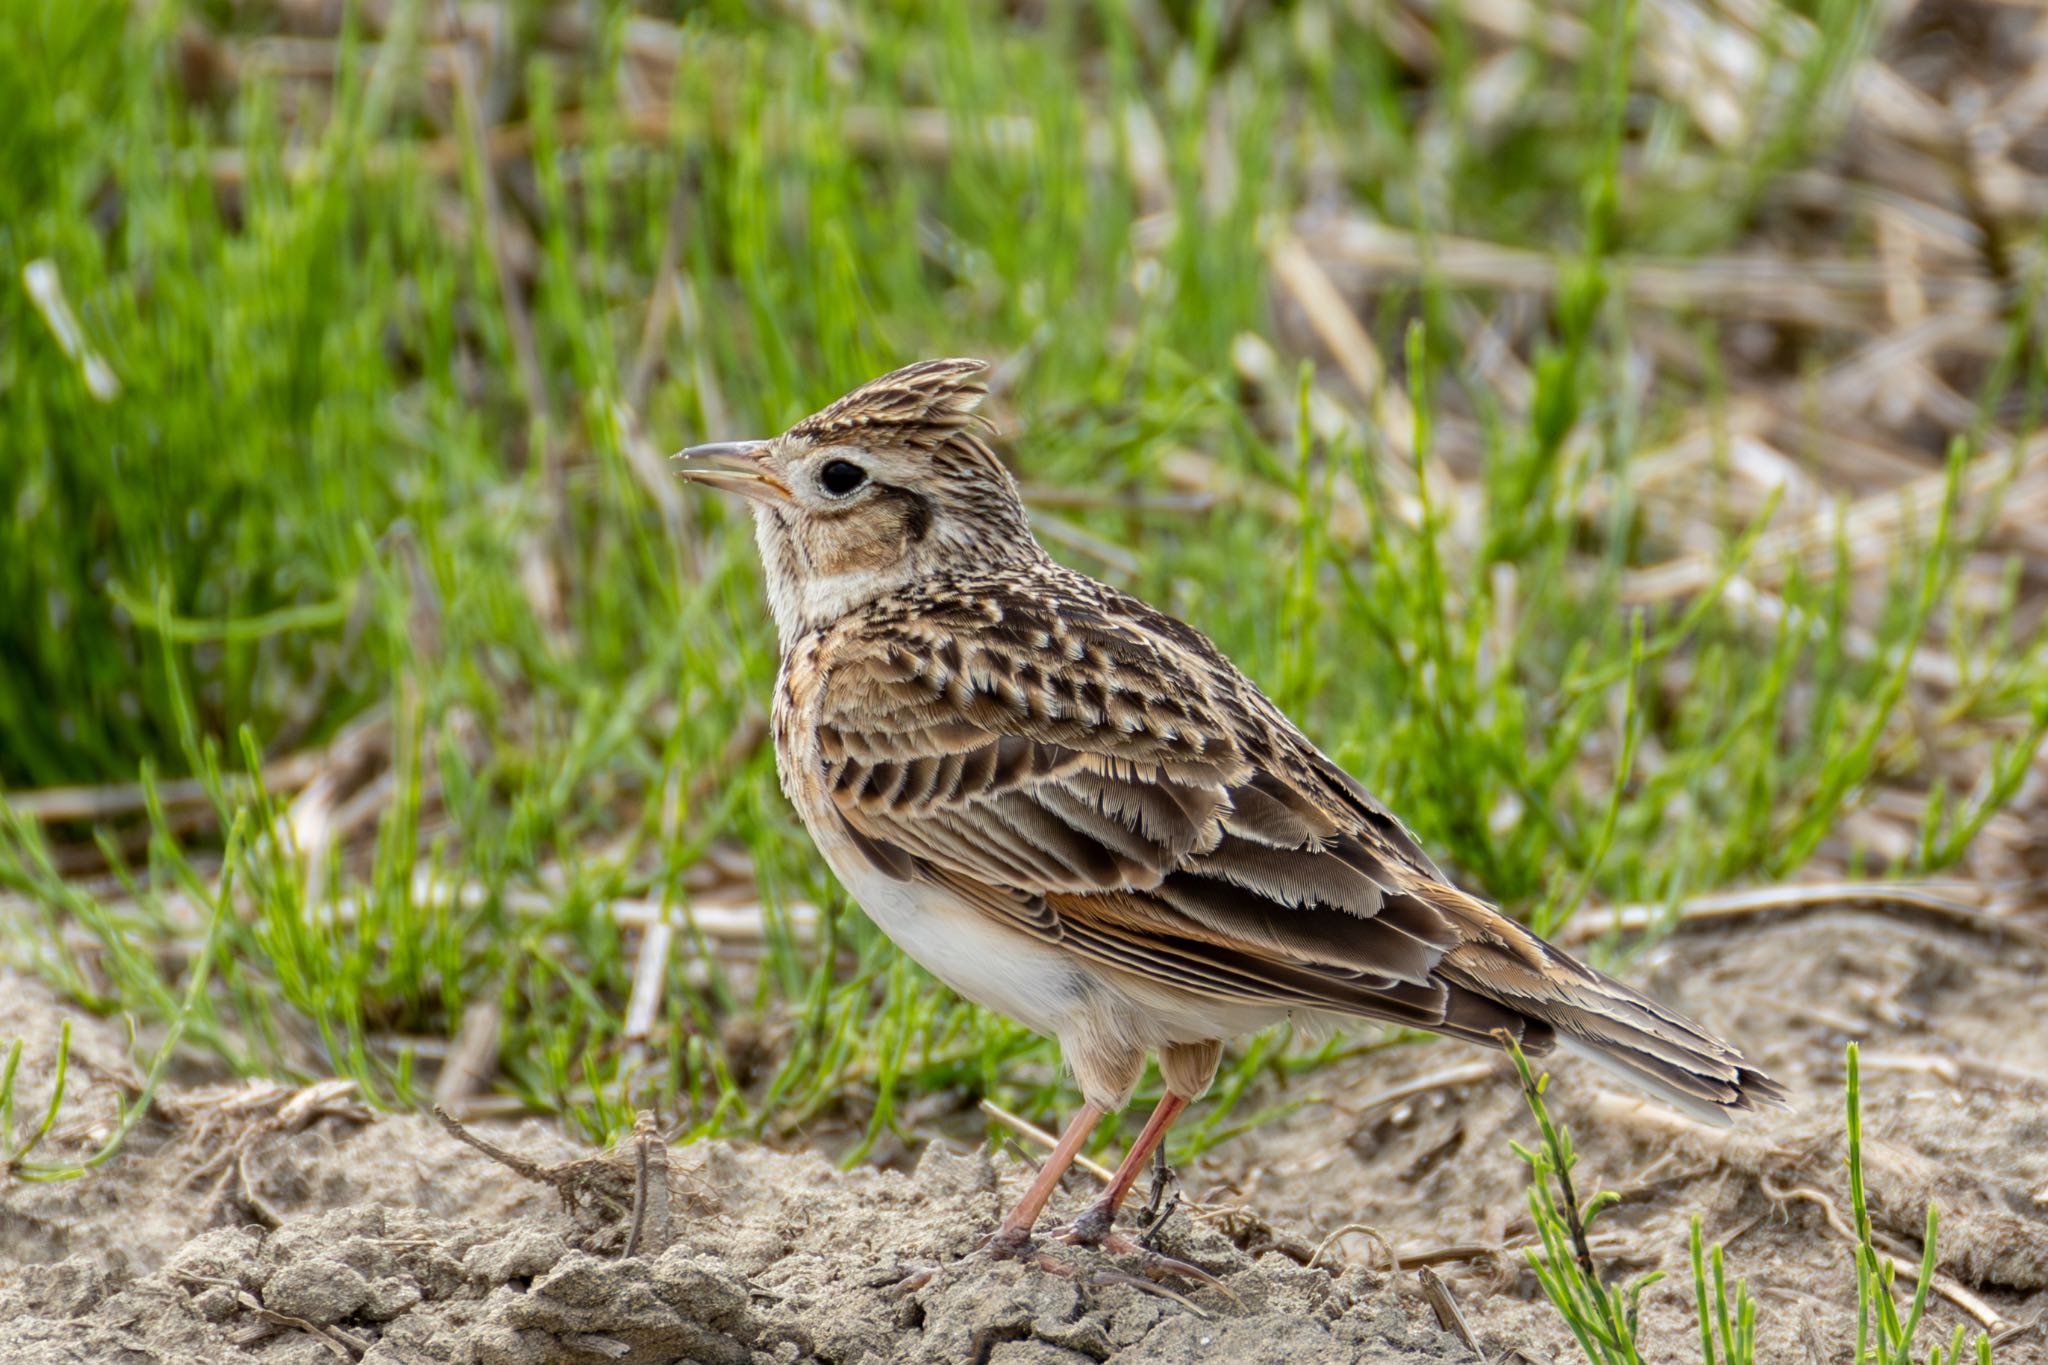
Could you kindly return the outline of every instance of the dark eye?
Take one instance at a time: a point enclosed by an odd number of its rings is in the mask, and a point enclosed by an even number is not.
[[[867,474],[861,467],[846,460],[833,460],[825,465],[819,475],[820,484],[827,493],[836,496],[848,494],[867,480]]]

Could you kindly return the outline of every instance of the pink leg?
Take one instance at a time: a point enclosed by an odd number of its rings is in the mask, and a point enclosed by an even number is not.
[[[1118,1210],[1172,1124],[1189,1103],[1187,1098],[1168,1091],[1151,1114],[1102,1196],[1077,1219],[1066,1234],[1066,1240],[1081,1245],[1099,1245],[1108,1238]]]
[[[1056,1147],[1040,1169],[1031,1186],[1005,1219],[988,1244],[990,1252],[1000,1256],[1020,1254],[1030,1243],[1032,1230],[1044,1208],[1105,1111],[1096,1105],[1084,1103],[1062,1134]]]

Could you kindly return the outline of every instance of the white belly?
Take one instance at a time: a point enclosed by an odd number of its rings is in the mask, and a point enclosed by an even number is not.
[[[1101,1007],[1100,989],[1089,972],[1056,948],[995,922],[979,911],[963,906],[942,890],[922,883],[902,882],[873,868],[855,848],[823,848],[831,867],[865,913],[902,951],[959,994],[1043,1034],[1061,1036],[1079,1012]]]
[[[1145,1049],[1254,1032],[1288,1017],[1283,1007],[1231,1003],[1191,995],[1077,958],[1039,939],[1000,924],[937,887],[898,880],[874,868],[849,842],[831,848],[819,841],[829,864],[868,917],[903,951],[958,994],[1068,1045],[1079,1036],[1108,1034]]]

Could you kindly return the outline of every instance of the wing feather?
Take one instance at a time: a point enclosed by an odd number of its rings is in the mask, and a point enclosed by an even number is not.
[[[1312,1009],[1364,1010],[1375,992],[1415,988],[1426,997],[1382,1001],[1376,1017],[1441,1020],[1447,994],[1430,973],[1456,939],[1442,915],[1402,890],[1401,859],[1347,803],[1333,800],[1306,752],[1252,759],[1239,731],[1264,700],[1233,672],[1189,668],[1145,633],[1079,612],[1048,617],[1013,608],[971,630],[956,621],[923,649],[895,639],[868,651],[843,650],[825,678],[819,713],[819,749],[831,798],[868,860],[892,875],[939,881],[1012,924],[1115,968],[1216,998]]]

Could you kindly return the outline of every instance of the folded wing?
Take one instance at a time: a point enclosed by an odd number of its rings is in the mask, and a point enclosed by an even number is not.
[[[862,853],[889,876],[943,886],[964,903],[1108,969],[1209,999],[1385,1020],[1492,1044],[1504,1032],[1538,1055],[1561,1042],[1703,1118],[1784,1095],[1738,1053],[1685,1019],[1563,954],[1449,882],[1394,817],[1302,735],[1198,633],[1108,589],[1081,580],[1061,609],[972,592],[907,613],[894,632],[867,631],[829,659],[818,722],[821,762],[837,815]]]
[[[872,862],[893,876],[939,882],[975,905],[1104,965],[1221,999],[1369,1013],[1375,992],[1391,992],[1382,1015],[1435,1028],[1443,1024],[1446,990],[1432,972],[1459,940],[1451,921],[1413,889],[1435,871],[1400,830],[1412,854],[1388,842],[1351,807],[1365,795],[1316,772],[1314,749],[1288,754],[1246,737],[1262,699],[1238,678],[1168,657],[1145,634],[1107,616],[1014,607],[980,630],[927,613],[919,623],[932,640],[902,639],[836,655],[824,691],[819,737],[827,784],[840,819]]]

